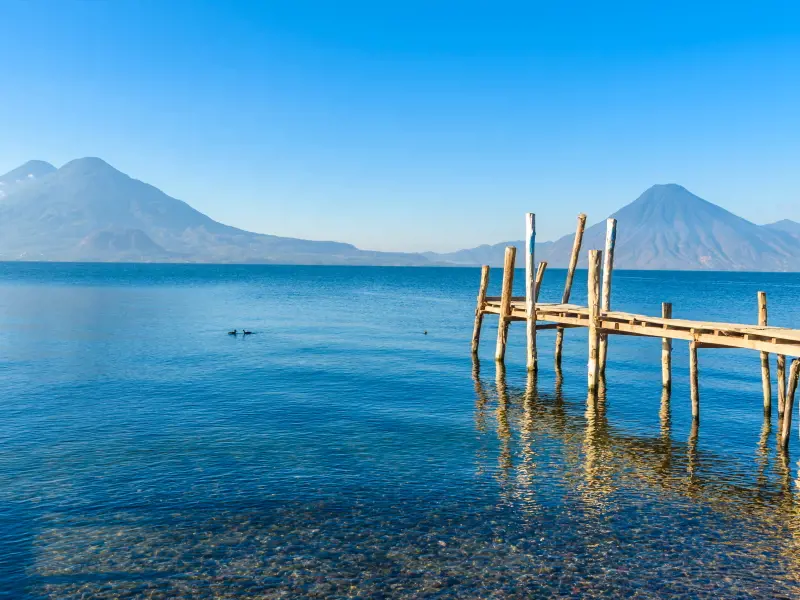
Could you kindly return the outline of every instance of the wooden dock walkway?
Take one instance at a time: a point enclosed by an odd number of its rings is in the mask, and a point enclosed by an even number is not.
[[[754,325],[710,322],[658,317],[615,311],[600,313],[597,324],[600,333],[630,335],[697,341],[699,347],[752,349],[800,358],[800,330],[767,326],[761,327]],[[537,330],[589,326],[590,314],[589,308],[573,304],[549,303],[536,303]],[[527,321],[524,298],[513,297],[511,304],[510,321]],[[487,297],[484,313],[501,314],[501,302],[499,297]]]
[[[511,322],[525,321],[527,325],[527,370],[534,372],[538,369],[537,331],[556,328],[555,363],[560,366],[565,328],[583,327],[589,329],[588,368],[588,385],[590,398],[596,396],[599,380],[604,377],[609,335],[628,335],[660,338],[662,342],[662,387],[668,394],[671,389],[671,353],[673,340],[688,340],[690,348],[690,383],[693,420],[699,420],[700,405],[697,348],[730,348],[760,351],[764,415],[769,418],[772,408],[772,387],[769,359],[771,353],[777,356],[776,367],[779,427],[781,448],[788,448],[795,394],[800,376],[800,329],[768,326],[766,293],[759,291],[757,299],[758,324],[744,324],[702,321],[672,318],[672,303],[662,303],[662,316],[651,316],[611,310],[611,298],[614,250],[616,239],[616,219],[608,219],[605,251],[590,250],[588,265],[588,306],[572,305],[569,301],[587,216],[580,214],[561,303],[538,303],[538,294],[548,264],[544,261],[534,268],[535,216],[530,212],[526,216],[526,275],[525,296],[512,296],[516,248],[512,246],[506,248],[501,296],[487,297],[490,270],[488,266],[483,266],[476,308],[472,345],[472,353],[477,353],[484,314],[498,314],[499,320],[495,359],[504,362],[508,329]],[[786,356],[797,357],[793,361],[786,379]],[[605,259],[601,270],[601,259],[604,253]]]

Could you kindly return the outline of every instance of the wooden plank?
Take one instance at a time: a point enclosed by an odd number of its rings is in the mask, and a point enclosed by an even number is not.
[[[638,315],[616,311],[610,311],[601,315],[600,329],[613,331],[617,329],[623,332],[691,341],[696,338],[698,342],[729,348],[741,348],[785,354],[791,356],[800,356],[800,330],[772,327],[760,328],[746,325],[722,323],[709,323],[679,319],[668,319]],[[554,322],[561,324],[588,324],[588,308],[570,304],[537,303],[537,320]],[[749,329],[748,338],[745,340],[745,331]],[[516,303],[511,309],[517,310]],[[487,303],[487,309],[491,307],[491,303]]]
[[[763,403],[764,413],[768,415],[771,413],[771,388],[769,362],[769,353],[762,351],[760,354],[761,365],[762,383]],[[767,300],[765,292],[759,291],[757,295],[758,299],[758,324],[762,327],[766,327],[768,318],[767,309]]]
[[[505,354],[507,342],[508,328],[510,320],[511,310],[511,296],[513,285],[514,270],[515,266],[516,250],[515,246],[507,246],[505,252],[503,276],[501,302],[499,310],[499,317],[498,330],[495,359],[503,362]]]
[[[576,328],[583,327],[580,325],[567,325],[551,323],[545,324],[541,324],[537,321],[537,330],[550,330],[560,328]]]
[[[526,318],[527,322],[526,333],[526,344],[527,370],[535,372],[537,369],[536,326],[536,297],[537,293],[536,276],[534,271],[535,263],[535,213],[527,213],[525,221],[526,225],[526,250],[525,254],[526,276]]]
[[[671,371],[672,360],[671,362],[672,342],[670,338],[662,337],[662,355],[661,359],[662,367],[662,388],[668,392],[671,391],[672,376]],[[667,301],[662,304],[662,317],[665,319],[670,319],[672,315],[672,304]]]
[[[697,345],[698,348],[709,349],[730,349],[730,347],[722,344],[710,343],[704,343],[698,342]]]
[[[690,382],[691,398],[692,416],[693,420],[699,420],[699,379],[697,353],[697,342],[693,340],[690,344]]]
[[[598,355],[599,335],[598,328],[600,309],[600,272],[601,252],[597,250],[590,250],[588,265],[588,301],[590,313],[589,330],[588,384],[590,396],[596,394],[598,385],[599,375]]]
[[[575,271],[582,243],[586,220],[586,215],[582,213],[578,215],[577,226],[573,244],[572,252],[568,268],[564,291],[562,297],[562,304],[567,304],[569,301]],[[557,332],[555,346],[555,362],[557,366],[561,365],[563,338],[563,329],[558,329]]]
[[[721,347],[760,350],[784,354],[790,356],[800,356],[800,344],[773,343],[768,340],[745,340],[741,338],[716,336],[699,332],[694,334],[690,331],[681,329],[659,329],[615,321],[609,321],[601,316],[599,328],[607,332],[636,334],[651,337],[665,337],[690,341],[696,340],[700,343],[713,344]],[[588,322],[585,316],[578,317],[549,315],[544,317],[540,316],[541,320],[556,322],[562,324],[571,324],[588,326]]]
[[[472,352],[473,354],[478,352],[480,336],[485,306],[486,306],[486,293],[488,286],[490,269],[488,265],[484,265],[481,269],[481,277],[475,314],[475,319],[472,340]]]
[[[486,299],[487,302],[494,302],[499,303],[501,300],[501,296],[487,296]],[[525,296],[512,296],[511,300],[515,303],[520,302],[524,303],[526,300]]]
[[[603,258],[602,293],[600,311],[610,311],[611,289],[617,221],[613,218],[608,218],[607,222],[604,257]],[[605,372],[608,344],[608,335],[601,332],[599,346],[599,368],[601,375],[605,376]]]

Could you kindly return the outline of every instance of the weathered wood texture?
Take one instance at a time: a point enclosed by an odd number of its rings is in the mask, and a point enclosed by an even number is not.
[[[538,302],[542,283],[543,279],[548,263],[545,261],[541,261],[539,264],[537,269],[536,280],[535,301]]]
[[[477,353],[479,347],[479,343],[482,325],[484,311],[486,304],[486,296],[489,280],[490,268],[487,264],[481,267],[481,276],[476,308],[474,326],[472,338],[472,352]]]
[[[505,255],[499,317],[498,330],[495,359],[502,361],[505,355],[512,303],[511,299],[513,284],[516,250],[515,246],[508,246],[505,251]]]
[[[669,393],[671,391],[672,375],[672,362],[671,358],[672,346],[671,338],[662,338],[662,351],[661,355],[662,373],[662,388]],[[665,301],[662,305],[662,318],[667,319],[671,319],[672,315],[672,304]]]
[[[784,412],[786,393],[786,371],[785,373],[786,358],[784,355],[778,354],[776,362],[777,389],[778,391],[778,416],[782,418]]]
[[[788,448],[789,440],[791,429],[792,417],[795,395],[798,383],[798,376],[800,376],[800,359],[794,359],[791,364],[786,395],[784,412],[782,424],[781,440],[781,446],[784,450]]]
[[[739,348],[763,351],[800,358],[800,330],[769,326],[765,327],[743,324],[696,321],[684,319],[670,319],[617,311],[609,311],[600,315],[600,331],[609,333],[671,338],[697,342],[699,347]],[[589,311],[588,307],[571,304],[536,303],[537,321],[553,322],[559,325],[589,326]],[[511,320],[522,320],[526,318],[524,301],[512,300]],[[487,298],[486,312],[499,314],[499,300]]]
[[[602,286],[601,311],[606,311],[610,310],[612,277],[616,236],[616,228],[617,220],[610,217],[607,221],[607,226],[603,264]],[[604,376],[606,364],[608,345],[608,334],[601,332],[599,346],[599,371]]]
[[[588,376],[588,386],[590,394],[596,394],[598,385],[599,375],[598,355],[599,337],[600,293],[600,270],[601,252],[597,250],[589,250],[588,273],[589,337]]]
[[[526,333],[527,367],[528,371],[537,371],[536,324],[536,310],[535,310],[537,290],[535,271],[535,215],[527,212],[525,221],[526,225],[525,250],[526,280],[526,322],[527,329]]]
[[[562,304],[568,303],[570,298],[572,285],[582,243],[586,220],[586,215],[582,213],[578,215],[577,226],[570,261],[568,268],[564,291],[562,297]],[[561,366],[563,339],[563,328],[557,329],[555,345],[555,364]]]
[[[692,415],[693,420],[699,420],[699,379],[697,349],[697,342],[693,340],[690,344],[690,388]]]
[[[760,354],[761,364],[763,405],[765,414],[771,414],[771,389],[769,359],[769,353],[762,351]],[[766,328],[768,319],[767,308],[767,300],[765,292],[759,290],[758,295],[758,325]]]

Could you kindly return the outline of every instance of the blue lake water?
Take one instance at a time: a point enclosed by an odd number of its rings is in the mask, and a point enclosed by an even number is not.
[[[795,430],[788,458],[776,451],[777,416],[763,420],[759,357],[754,351],[700,350],[701,424],[691,428],[687,344],[675,342],[673,392],[669,402],[661,397],[659,340],[618,337],[610,339],[606,389],[595,409],[586,404],[586,331],[566,330],[562,373],[557,376],[552,363],[554,332],[539,333],[540,371],[535,383],[525,373],[524,325],[512,323],[505,371],[494,366],[496,318],[486,317],[479,364],[473,363],[469,348],[479,275],[478,269],[243,266],[0,264],[0,593],[16,598],[333,597],[347,598],[494,597],[798,597],[800,591],[800,517],[797,482],[800,441]],[[676,317],[756,322],[758,289],[768,292],[771,325],[800,326],[800,275],[615,272],[613,307],[659,315],[661,301],[672,301]],[[547,271],[540,300],[559,300],[565,271]],[[586,273],[577,273],[573,301],[586,301]],[[245,327],[256,332],[248,338],[227,336],[228,329]],[[499,293],[500,271],[493,269],[490,293]]]

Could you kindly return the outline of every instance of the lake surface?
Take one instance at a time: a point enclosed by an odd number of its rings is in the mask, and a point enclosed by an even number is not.
[[[777,417],[763,421],[758,352],[700,349],[701,424],[691,428],[687,344],[675,341],[673,397],[661,398],[659,340],[618,337],[610,339],[606,390],[594,409],[586,404],[586,331],[566,330],[562,374],[552,368],[553,332],[539,333],[540,371],[536,382],[525,373],[524,325],[512,323],[505,371],[492,361],[497,319],[486,316],[479,364],[473,363],[469,348],[479,273],[477,269],[242,266],[0,264],[0,593],[15,598],[219,597],[460,598],[594,597],[787,598],[800,596],[800,517],[797,482],[800,441],[795,430],[788,458],[776,451]],[[659,315],[661,301],[672,301],[676,317],[757,322],[756,291],[768,292],[771,325],[800,326],[800,275],[615,272],[613,307]],[[540,300],[560,300],[565,271],[548,270]],[[578,272],[572,300],[586,302],[586,273]],[[248,338],[227,336],[228,329],[246,327],[256,333]],[[500,270],[494,269],[489,293],[499,293]]]

